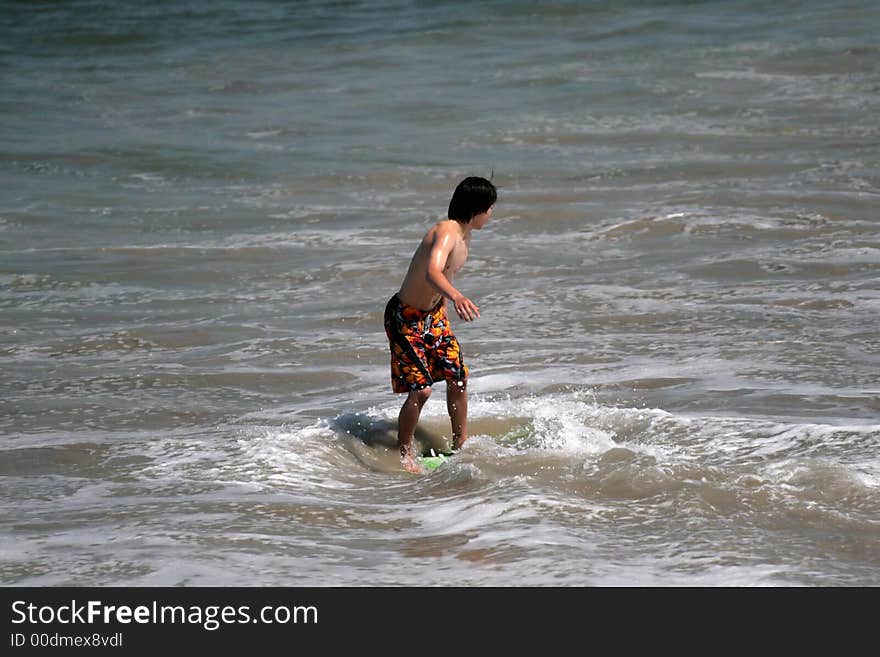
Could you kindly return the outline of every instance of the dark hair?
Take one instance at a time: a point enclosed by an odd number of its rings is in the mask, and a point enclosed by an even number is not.
[[[497,201],[497,191],[492,182],[480,177],[467,177],[459,183],[454,192],[448,208],[448,217],[464,223],[469,223],[474,216],[487,211]]]

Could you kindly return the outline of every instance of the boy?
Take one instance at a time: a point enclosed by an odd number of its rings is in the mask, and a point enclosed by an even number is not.
[[[461,320],[470,321],[480,317],[478,306],[453,286],[452,281],[467,260],[472,230],[481,230],[491,216],[497,196],[496,186],[484,178],[469,177],[461,181],[455,190],[449,205],[448,219],[439,221],[427,232],[413,256],[400,290],[391,299],[385,308],[384,323],[391,352],[392,389],[396,393],[409,393],[398,417],[398,444],[402,465],[407,471],[418,474],[423,472],[413,453],[414,432],[423,406],[431,394],[433,382],[442,378],[447,382],[447,408],[452,425],[453,449],[459,450],[467,439],[467,399],[466,388],[468,370],[463,361],[459,344],[450,327],[446,309],[446,299],[450,300]]]

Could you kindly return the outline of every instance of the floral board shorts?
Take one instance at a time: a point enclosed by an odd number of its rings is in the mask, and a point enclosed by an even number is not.
[[[467,382],[468,369],[464,364],[459,343],[451,329],[446,311],[445,299],[441,299],[433,309],[427,311],[403,304],[395,293],[385,308],[384,324],[391,352],[391,378],[392,388],[395,393],[409,392],[432,386],[434,382],[442,379],[448,382]]]

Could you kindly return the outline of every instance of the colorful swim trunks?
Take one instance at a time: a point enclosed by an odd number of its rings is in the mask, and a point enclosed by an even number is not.
[[[451,330],[443,298],[433,309],[427,311],[403,304],[396,294],[389,301],[385,310],[384,323],[391,350],[391,376],[392,388],[395,393],[409,392],[431,386],[434,382],[442,379],[448,382],[467,382],[468,369],[464,364],[459,343]]]

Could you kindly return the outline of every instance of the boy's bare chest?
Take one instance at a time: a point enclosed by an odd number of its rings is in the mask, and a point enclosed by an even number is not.
[[[459,239],[448,257],[445,269],[445,274],[454,276],[464,265],[467,260],[469,253],[469,245],[466,239]]]

